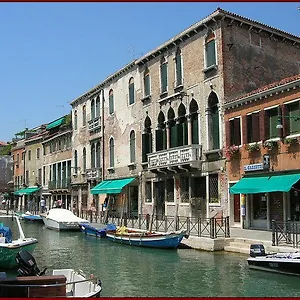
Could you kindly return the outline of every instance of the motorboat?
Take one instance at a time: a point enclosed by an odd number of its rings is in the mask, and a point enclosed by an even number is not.
[[[85,219],[80,218],[75,215],[69,210],[61,208],[52,208],[54,209],[50,209],[47,213],[43,214],[41,214],[44,223],[47,228],[58,230],[80,230],[79,225],[79,223],[89,223],[89,221]]]
[[[32,237],[25,237],[20,221],[18,217],[14,215],[0,215],[0,219],[8,220],[9,218],[15,220],[17,224],[18,231],[19,237],[15,239],[12,234],[12,231],[10,227],[6,226],[1,221],[0,226],[0,269],[11,269],[17,266],[16,260],[16,256],[18,252],[22,249],[26,249],[27,251],[32,252],[37,244],[38,240]]]
[[[87,223],[80,223],[79,225],[80,231],[84,233],[86,235],[103,238],[104,237],[106,237],[106,232],[116,230],[116,226],[113,224],[100,224],[98,228],[94,227]]]
[[[41,215],[37,214],[33,214],[28,211],[26,212],[25,213],[21,215],[22,219],[28,221],[40,223],[43,223],[43,220]]]
[[[0,272],[0,297],[28,298],[63,297],[70,298],[77,297],[84,298],[99,297],[102,287],[101,281],[96,277],[92,275],[88,276],[81,271],[77,271],[73,269],[55,269],[49,274],[47,274],[47,269],[40,271],[33,256],[27,250],[21,250],[17,255],[16,260],[18,267],[18,276],[11,278],[7,276],[5,272]]]
[[[143,230],[129,229],[123,226],[111,231],[107,230],[106,237],[111,241],[129,245],[145,247],[158,248],[173,249],[178,248],[183,238],[188,238],[186,231],[181,231],[165,232],[165,233],[145,231]]]
[[[250,256],[247,260],[249,268],[254,269],[274,272],[291,275],[300,275],[300,252],[294,251],[296,252],[283,252],[268,254],[266,254],[264,246],[261,244],[252,244],[250,247]]]

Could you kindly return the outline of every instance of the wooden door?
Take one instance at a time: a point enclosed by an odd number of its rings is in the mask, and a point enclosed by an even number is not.
[[[240,222],[240,195],[238,194],[234,194],[234,222]]]

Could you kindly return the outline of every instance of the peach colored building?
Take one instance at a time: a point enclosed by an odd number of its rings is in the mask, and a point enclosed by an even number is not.
[[[300,107],[300,75],[296,75],[257,89],[224,105],[225,115],[226,146],[225,151],[227,159],[226,166],[229,185],[229,208],[231,224],[238,224],[247,228],[271,229],[271,220],[280,221],[300,221]]]

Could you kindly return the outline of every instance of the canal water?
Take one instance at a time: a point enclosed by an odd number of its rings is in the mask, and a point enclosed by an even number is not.
[[[299,277],[271,273],[253,270],[249,270],[246,261],[248,255],[222,252],[214,253],[189,249],[168,250],[133,247],[114,243],[106,240],[86,236],[80,232],[59,232],[45,228],[42,224],[29,223],[21,220],[25,235],[29,237],[36,237],[39,242],[34,252],[34,256],[40,269],[46,267],[50,270],[54,268],[69,268],[82,269],[85,273],[99,276],[102,282],[103,290],[101,295],[108,297],[112,296],[121,297],[139,296],[164,297],[168,296],[185,297],[235,296],[262,297],[271,296],[300,297]]]

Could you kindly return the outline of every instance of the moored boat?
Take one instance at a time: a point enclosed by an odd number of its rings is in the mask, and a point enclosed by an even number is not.
[[[264,246],[260,244],[254,244],[250,246],[250,256],[247,261],[249,268],[253,269],[273,272],[285,274],[290,275],[300,275],[300,252],[284,252],[280,253],[266,254],[265,251]]]
[[[108,225],[103,224],[98,227],[100,228],[96,228],[87,223],[80,223],[79,225],[80,231],[87,235],[97,237],[102,237],[100,238],[106,237],[106,231],[111,230],[109,231],[116,230],[116,226],[113,224],[106,224]]]
[[[52,270],[51,274],[47,275],[46,270],[40,271],[37,266],[35,259],[29,252],[23,250],[18,253],[16,260],[19,268],[18,271],[19,275],[17,277],[9,278],[6,277],[6,273],[0,271],[0,297],[8,297],[29,298],[40,297],[38,298],[51,297],[79,297],[84,298],[99,297],[102,288],[100,280],[92,275],[87,276],[81,271],[76,271],[72,269],[58,269]]]
[[[0,215],[0,220],[3,219],[13,218],[17,223],[19,234],[19,238],[14,238],[11,230],[8,226],[4,226],[2,222],[0,225],[0,269],[11,269],[17,266],[16,259],[17,254],[21,249],[25,249],[30,252],[32,252],[38,242],[36,238],[29,237],[25,237],[24,233],[22,228],[18,217],[16,216]]]
[[[106,237],[111,241],[129,245],[136,246],[156,248],[174,249],[177,248],[184,237],[188,237],[186,231],[178,231],[162,233],[145,231],[132,229],[128,229],[124,226],[119,228],[115,231],[106,231]]]
[[[28,221],[40,223],[43,223],[43,220],[41,216],[37,214],[32,214],[29,212],[24,213],[26,214],[22,214],[22,219]]]
[[[78,217],[75,215],[69,210],[61,208],[54,208],[49,210],[46,214],[42,214],[43,221],[46,227],[50,229],[61,230],[80,230],[79,225],[81,223],[89,223],[89,221]]]

